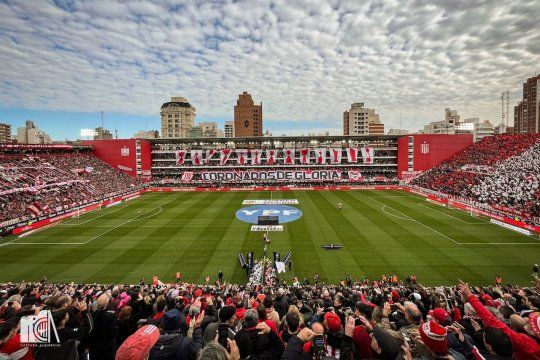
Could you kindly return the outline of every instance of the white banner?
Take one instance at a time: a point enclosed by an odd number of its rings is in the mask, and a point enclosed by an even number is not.
[[[358,151],[358,149],[356,148],[347,148],[347,157],[348,163],[357,163]]]
[[[188,152],[185,150],[180,150],[176,152],[176,164],[179,165],[183,165],[185,161],[186,152]]]
[[[295,158],[295,153],[294,149],[285,149],[283,150],[284,154],[284,163],[287,164],[294,164]]]
[[[327,149],[325,148],[317,148],[316,150],[315,148],[316,163],[319,164],[325,164],[326,162],[326,157]]]
[[[284,262],[276,262],[276,269],[278,273],[285,273],[286,271],[286,266]]]
[[[202,160],[203,162],[202,155],[203,151],[201,150],[191,150],[191,160],[193,165],[198,166],[202,165]]]
[[[267,165],[272,165],[274,164],[276,160],[277,150],[273,149],[267,149],[266,152],[266,161]]]
[[[241,203],[244,205],[288,205],[299,204],[298,200],[296,199],[258,199],[254,200],[245,200]]]
[[[330,162],[333,164],[341,164],[342,150],[341,148],[333,148],[331,149],[330,150]]]
[[[497,225],[522,234],[530,236],[533,234],[528,230],[509,224],[498,220],[492,219],[490,219],[490,222]]]
[[[222,165],[222,166],[226,164],[233,150],[229,149],[222,149],[220,152],[220,165]]]
[[[310,162],[310,149],[301,149],[300,152],[300,162],[303,164],[309,164]]]
[[[216,152],[216,150],[214,149],[210,149],[206,150],[206,155],[204,161],[205,164],[208,164],[210,160],[211,160],[213,156]]]
[[[291,181],[333,181],[342,179],[342,175],[341,171],[328,169],[314,170],[253,170],[221,171],[201,171],[201,180],[209,182],[220,181],[227,181],[240,182],[257,180],[262,181],[270,180],[275,181],[282,181],[286,182]]]
[[[373,164],[374,151],[373,148],[369,147],[364,147],[360,149],[362,154],[364,164]]]
[[[354,170],[348,170],[348,175],[349,181],[363,181],[363,177],[360,171],[361,170],[356,170],[352,169]]]
[[[236,150],[237,156],[238,156],[237,161],[239,165],[246,165],[248,164],[248,160],[247,156],[248,150],[246,149],[239,149],[241,150]]]
[[[259,165],[261,162],[261,150],[257,149],[253,149],[250,151],[251,159],[251,164],[254,165]]]
[[[281,225],[252,225],[251,227],[251,231],[254,232],[265,232],[269,231],[274,232],[278,232],[283,231],[283,226]]]

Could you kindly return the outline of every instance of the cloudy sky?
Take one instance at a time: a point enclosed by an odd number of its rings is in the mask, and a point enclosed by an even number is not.
[[[353,102],[361,101],[376,109],[388,128],[398,128],[401,113],[403,128],[418,129],[426,122],[443,119],[445,107],[456,108],[462,116],[500,121],[500,92],[510,89],[512,107],[521,95],[521,82],[540,71],[540,8],[537,1],[460,0],[362,1],[321,0],[213,1],[165,0],[158,4],[148,1],[57,0],[53,1],[0,0],[0,120],[17,126],[31,118],[57,138],[77,138],[78,129],[98,125],[98,111],[105,111],[105,126],[120,129],[120,136],[129,137],[138,129],[159,127],[159,106],[171,96],[184,96],[197,108],[197,121],[232,119],[234,105],[239,92],[249,91],[257,102],[262,101],[265,128],[276,134],[330,131],[340,134],[342,112]]]

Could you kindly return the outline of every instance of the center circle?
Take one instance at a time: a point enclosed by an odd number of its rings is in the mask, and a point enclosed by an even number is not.
[[[291,206],[283,205],[256,205],[247,207],[241,209],[236,212],[236,217],[241,221],[253,224],[258,224],[258,216],[278,216],[279,222],[281,224],[294,221],[298,219],[302,216],[302,211],[297,208]]]

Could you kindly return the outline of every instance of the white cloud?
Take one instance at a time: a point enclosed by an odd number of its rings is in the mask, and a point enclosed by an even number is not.
[[[499,94],[508,87],[514,100],[519,98],[522,81],[539,71],[540,51],[536,20],[540,17],[540,9],[535,1],[436,1],[418,0],[405,3],[397,1],[290,0],[222,2],[208,1],[98,1],[65,0],[32,2],[0,3],[0,100],[2,106],[73,111],[103,111],[136,114],[158,114],[161,103],[173,95],[186,96],[196,108],[199,119],[231,117],[237,95],[245,90],[251,92],[256,102],[263,101],[264,119],[284,123],[273,132],[286,130],[288,121],[323,121],[333,132],[341,127],[341,114],[352,102],[361,101],[377,109],[388,128],[397,128],[401,113],[404,127],[419,128],[426,122],[442,119],[444,107],[456,108],[465,117],[487,118],[496,123],[500,118]]]

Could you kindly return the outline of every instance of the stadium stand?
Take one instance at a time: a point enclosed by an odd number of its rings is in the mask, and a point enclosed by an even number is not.
[[[0,154],[0,223],[9,220],[21,220],[86,203],[141,186],[139,181],[115,170],[105,163],[96,158],[89,150],[83,152],[67,152],[44,154]]]
[[[535,288],[521,288],[510,286],[470,287],[466,284],[450,287],[422,287],[409,277],[406,282],[380,280],[371,282],[367,279],[334,285],[304,283],[293,286],[248,286],[212,284],[196,285],[187,283],[140,285],[50,284],[44,279],[38,283],[0,284],[0,356],[7,356],[11,359],[76,359],[87,353],[90,359],[178,359],[325,359],[540,359],[540,278],[536,278]],[[26,347],[23,342],[25,336],[19,325],[23,316],[37,314],[42,310],[50,310],[58,335],[58,340],[52,335],[52,344]],[[234,330],[223,333],[222,328]]]
[[[536,134],[529,135],[504,135],[488,137],[460,152],[412,181],[411,184],[426,189],[435,191],[452,196],[465,197],[476,203],[509,208],[518,211],[525,218],[536,218],[540,216],[540,135]]]

